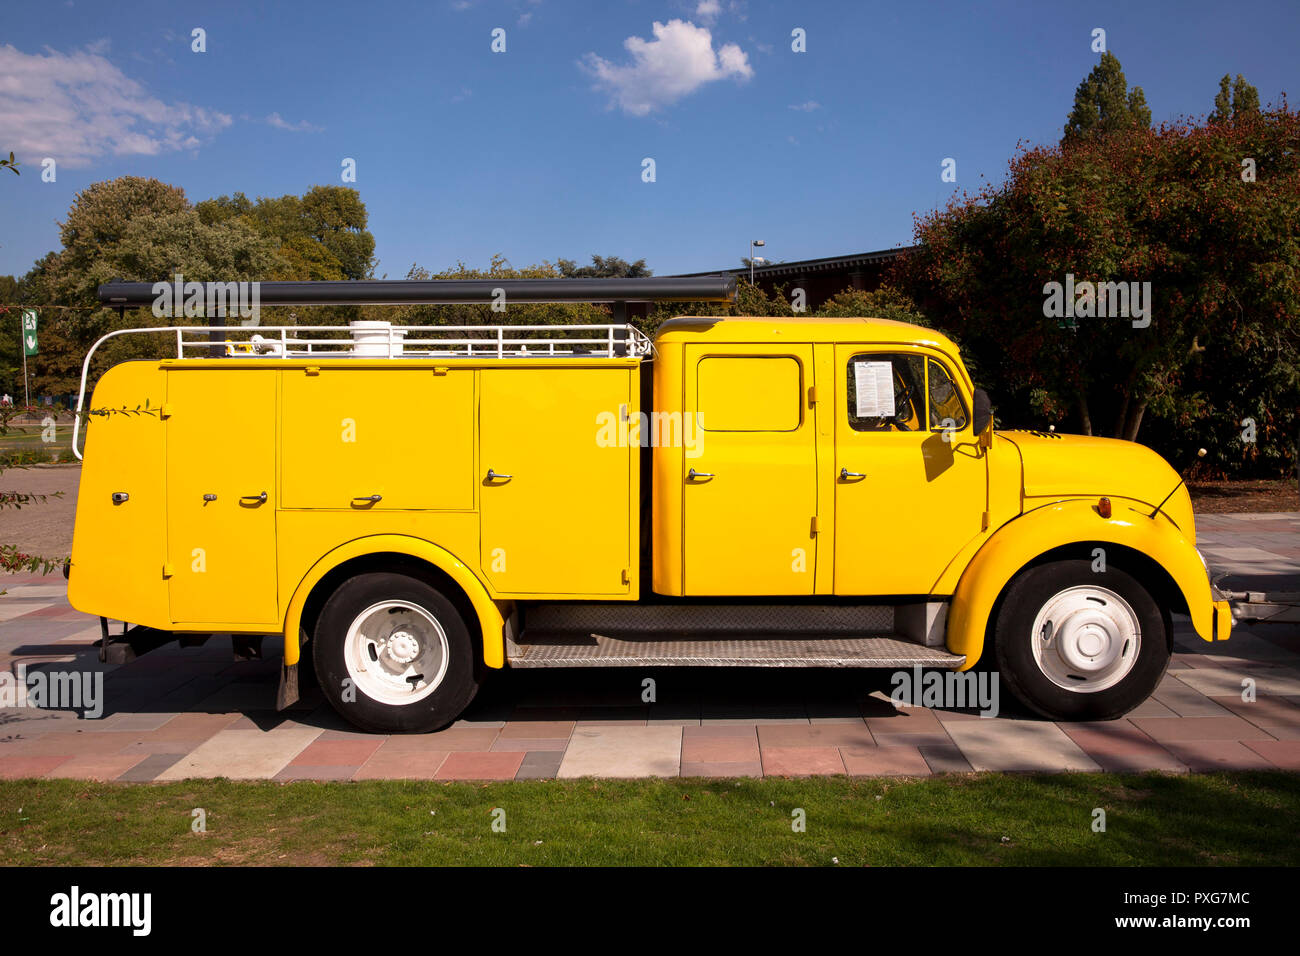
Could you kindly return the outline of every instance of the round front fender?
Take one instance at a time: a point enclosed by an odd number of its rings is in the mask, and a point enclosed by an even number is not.
[[[1018,572],[1043,555],[1062,546],[1095,544],[1103,549],[1107,543],[1129,548],[1148,556],[1168,574],[1184,598],[1197,634],[1206,640],[1224,639],[1229,635],[1221,620],[1216,623],[1216,605],[1212,598],[1208,574],[1193,544],[1162,513],[1150,518],[1150,506],[1115,498],[1111,519],[1101,518],[1093,499],[1063,501],[1036,509],[1004,525],[981,547],[963,573],[952,599],[947,628],[947,650],[968,657],[963,669],[974,666],[982,652],[990,616],[999,596]]]

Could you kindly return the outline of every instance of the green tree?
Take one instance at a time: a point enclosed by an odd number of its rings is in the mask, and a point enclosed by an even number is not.
[[[1150,417],[1160,449],[1175,461],[1201,443],[1224,468],[1291,469],[1300,395],[1300,157],[1300,116],[1283,105],[1230,124],[1180,124],[1118,133],[1063,149],[1040,147],[1021,152],[1011,162],[1008,180],[920,219],[915,236],[922,246],[904,259],[899,280],[943,329],[953,328],[978,361],[1004,420],[1037,425],[1046,420],[1072,422],[1079,430],[1135,440]],[[1072,324],[1045,313],[1048,283],[1065,283],[1068,275],[1078,283],[1150,282],[1149,327],[1135,329],[1132,318],[1079,318]],[[1250,451],[1240,447],[1241,418],[1256,418],[1258,441]],[[1251,158],[1255,175],[1246,175],[1241,158]]]
[[[1231,122],[1243,117],[1258,115],[1260,108],[1260,103],[1257,88],[1246,82],[1242,74],[1238,74],[1234,83],[1229,75],[1225,74],[1221,79],[1219,91],[1214,100],[1215,108],[1210,117],[1210,122],[1221,123]]]
[[[1119,60],[1111,52],[1105,52],[1099,63],[1077,87],[1073,107],[1066,124],[1062,142],[1066,145],[1114,133],[1150,128],[1151,114],[1141,87],[1129,88]]]
[[[560,276],[568,278],[640,278],[653,276],[653,272],[647,268],[644,257],[631,263],[617,256],[604,257],[592,254],[592,265],[579,267],[575,261],[562,258],[556,260],[556,266]]]

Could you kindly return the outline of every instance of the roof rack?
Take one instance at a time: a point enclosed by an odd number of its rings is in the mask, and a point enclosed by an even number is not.
[[[148,307],[161,317],[183,313],[182,304],[195,295],[209,318],[209,326],[166,326],[117,330],[97,339],[84,358],[74,423],[73,452],[81,459],[78,437],[91,361],[97,349],[110,339],[131,334],[164,334],[174,336],[178,360],[203,354],[213,358],[365,358],[393,360],[453,357],[508,359],[561,357],[620,358],[650,355],[653,344],[644,333],[629,324],[527,325],[404,326],[374,321],[353,322],[348,326],[294,326],[226,325],[226,315],[255,313],[263,305],[402,305],[479,303],[497,306],[540,302],[613,303],[614,319],[625,320],[628,302],[675,301],[735,301],[737,286],[736,276],[676,278],[594,279],[375,280],[284,282],[187,282],[178,274],[173,282],[112,282],[98,286],[100,303],[123,310]]]

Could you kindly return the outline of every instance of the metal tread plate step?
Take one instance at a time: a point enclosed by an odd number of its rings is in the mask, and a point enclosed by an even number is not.
[[[791,637],[788,633],[773,636],[751,635],[744,638],[664,639],[663,633],[609,635],[526,630],[517,641],[507,642],[508,665],[521,668],[637,666],[718,666],[888,668],[922,666],[955,670],[965,664],[965,656],[951,654],[942,648],[928,647],[889,634],[852,638],[837,634]]]

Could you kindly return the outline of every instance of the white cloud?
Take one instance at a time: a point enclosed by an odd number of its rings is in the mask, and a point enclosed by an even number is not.
[[[103,56],[85,49],[65,55],[48,48],[41,54],[26,54],[7,44],[0,46],[0,143],[34,163],[49,155],[68,168],[84,167],[100,156],[155,155],[170,151],[194,149],[233,122],[228,114],[181,102],[167,103],[149,94],[142,85],[126,76]]]
[[[706,24],[714,22],[721,13],[721,3],[717,0],[700,0],[697,6],[695,15]]]
[[[822,108],[818,102],[812,100],[808,100],[803,103],[790,105],[788,109],[805,112],[810,112],[818,110]]]
[[[276,128],[289,131],[300,132],[320,132],[323,128],[310,123],[305,120],[300,121],[297,123],[291,123],[283,119],[278,112],[273,112],[265,118],[265,122],[269,125]]]
[[[581,65],[597,79],[596,87],[610,94],[612,103],[631,115],[642,116],[671,104],[694,92],[706,84],[729,77],[748,80],[753,74],[746,54],[735,44],[722,45],[715,53],[710,30],[673,18],[666,25],[655,21],[653,27],[654,39],[649,41],[634,36],[625,40],[624,45],[633,58],[630,64],[616,65],[593,53],[588,54]]]

